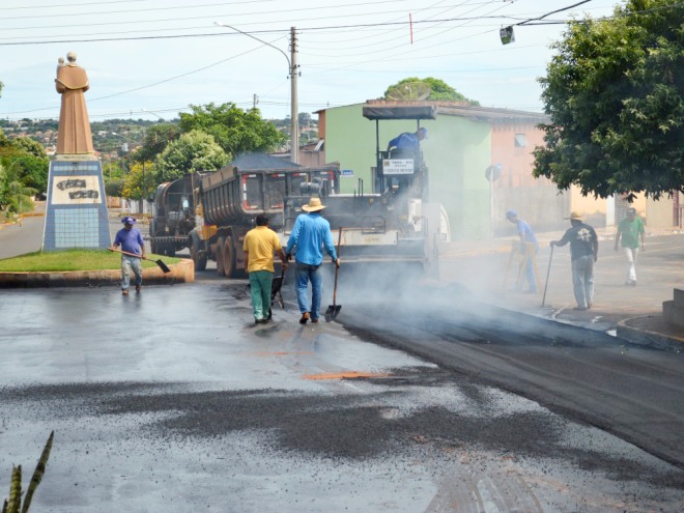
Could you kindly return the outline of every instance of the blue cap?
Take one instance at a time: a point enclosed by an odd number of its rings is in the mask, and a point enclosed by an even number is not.
[[[132,225],[136,222],[136,220],[130,216],[127,216],[122,219],[122,223]]]
[[[517,217],[517,212],[513,210],[508,210],[506,213],[506,217],[509,218]]]

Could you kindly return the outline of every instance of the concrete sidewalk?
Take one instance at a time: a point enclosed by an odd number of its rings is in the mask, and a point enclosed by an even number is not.
[[[465,286],[482,301],[513,311],[618,335],[626,341],[677,350],[684,349],[684,333],[667,325],[662,319],[662,303],[673,298],[675,288],[684,289],[684,232],[676,230],[647,231],[644,251],[640,253],[637,267],[638,283],[636,287],[625,286],[627,263],[622,251],[614,251],[615,227],[596,229],[599,239],[599,256],[595,269],[595,295],[593,308],[586,311],[573,310],[576,305],[573,293],[569,246],[551,248],[548,242],[560,239],[564,232],[537,233],[540,246],[537,262],[540,290],[539,294],[526,294],[513,291],[518,271],[517,255],[511,256],[512,245],[518,239],[515,235],[478,242],[453,242],[440,253],[440,280],[449,283],[459,283]]]

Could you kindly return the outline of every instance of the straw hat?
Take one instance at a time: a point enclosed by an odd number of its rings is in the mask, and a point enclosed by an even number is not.
[[[312,197],[309,201],[308,205],[304,205],[301,207],[303,211],[308,212],[316,212],[326,208],[318,197]]]
[[[577,211],[573,211],[568,219],[573,220],[582,221],[583,217],[582,214]]]

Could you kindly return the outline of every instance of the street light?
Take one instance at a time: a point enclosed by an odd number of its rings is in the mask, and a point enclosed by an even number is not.
[[[228,28],[247,36],[265,45],[275,49],[285,56],[288,63],[289,75],[291,83],[291,161],[298,164],[299,148],[298,105],[297,90],[297,66],[296,62],[295,31],[294,27],[291,28],[292,46],[291,51],[292,59],[283,51],[277,47],[250,34],[222,22],[215,21],[214,24],[220,27]]]
[[[160,116],[154,112],[143,108],[142,111],[143,112],[150,114],[152,114],[161,120],[165,122],[165,119]]]

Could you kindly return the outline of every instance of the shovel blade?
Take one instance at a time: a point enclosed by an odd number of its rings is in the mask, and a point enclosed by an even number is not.
[[[170,273],[171,271],[169,267],[161,260],[155,260],[156,263],[164,273]]]
[[[326,311],[324,315],[327,322],[329,322],[335,319],[339,313],[341,309],[342,305],[330,305]]]

